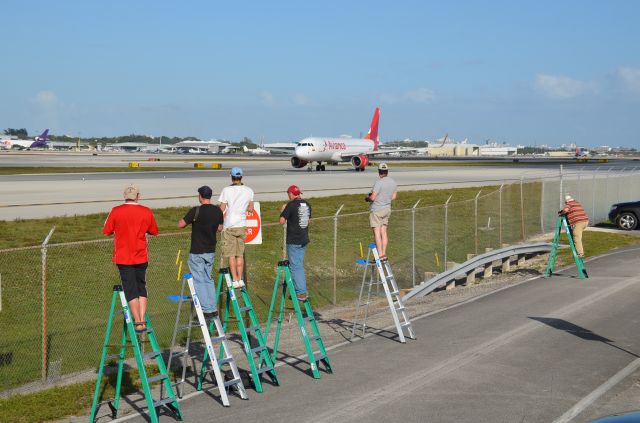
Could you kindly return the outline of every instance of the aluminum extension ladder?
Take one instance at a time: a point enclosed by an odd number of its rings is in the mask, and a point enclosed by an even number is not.
[[[574,244],[572,231],[568,223],[566,215],[560,215],[557,219],[554,237],[545,273],[545,278],[549,277],[553,274],[562,231],[564,229],[567,236],[574,260],[578,271],[578,275],[580,279],[589,278],[584,263],[583,258],[579,256]]]
[[[262,381],[262,375],[266,373],[275,385],[279,385],[277,374],[261,330],[260,324],[255,314],[246,286],[239,289],[243,304],[240,304],[236,290],[233,286],[229,268],[222,268],[219,275],[216,298],[218,305],[222,290],[222,285],[226,284],[226,297],[223,322],[223,331],[227,331],[230,315],[232,309],[237,321],[239,331],[241,336],[246,357],[249,365],[252,381],[257,392],[263,392]],[[258,345],[254,347],[251,346],[250,333],[253,333]],[[244,312],[248,315],[250,326],[246,326],[244,320]],[[205,375],[203,367],[200,376],[199,385],[200,387]],[[205,363],[209,353],[205,349],[203,360]],[[220,352],[221,357],[226,348],[222,347]]]
[[[111,411],[112,419],[117,417],[127,344],[127,337],[132,346],[148,409],[148,413],[152,423],[158,423],[158,414],[157,409],[164,407],[174,414],[178,420],[182,420],[182,414],[171,384],[158,342],[149,317],[145,314],[145,320],[147,328],[144,332],[148,335],[149,340],[152,351],[144,354],[141,349],[141,344],[135,331],[131,313],[121,285],[114,285],[109,315],[93,398],[89,422],[95,422],[96,414],[101,405],[107,404]],[[117,375],[114,399],[98,402],[103,373],[108,361],[118,358]],[[111,356],[107,355],[113,322],[117,299],[119,299],[122,307],[123,321],[121,340],[119,347],[119,353]],[[162,382],[163,386],[167,393],[167,397],[162,397],[155,402],[152,396],[151,385],[155,382]],[[148,378],[144,361],[149,359],[154,359],[160,374]]]
[[[187,359],[192,356],[190,352],[192,327],[200,327],[208,356],[208,360],[203,360],[202,365],[203,372],[210,364],[209,372],[213,372],[215,382],[220,394],[221,401],[224,406],[230,406],[227,389],[234,387],[242,399],[248,399],[237,365],[232,355],[225,332],[218,316],[211,318],[208,325],[194,287],[193,276],[188,273],[183,275],[182,289],[178,301],[178,308],[167,367],[170,368],[174,358],[182,358],[182,372],[181,379],[174,384],[180,398],[182,398],[186,377]],[[180,321],[181,309],[185,300],[191,298],[191,303],[188,325],[182,325]],[[187,336],[184,349],[175,352],[177,333],[187,330]],[[222,370],[225,365],[229,366],[232,375],[229,380],[225,381],[225,375]],[[220,344],[220,350],[224,354],[218,359],[215,351],[214,344]],[[184,297],[185,284],[188,287],[191,297]],[[198,390],[202,390],[202,384],[198,384]],[[211,334],[217,334],[212,339]]]
[[[375,242],[368,245],[368,251],[366,260],[360,264],[364,264],[364,273],[352,329],[352,339],[355,338],[358,325],[360,326],[361,336],[364,337],[366,329],[366,323],[371,296],[372,287],[382,285],[388,302],[390,311],[401,343],[406,343],[405,337],[416,339],[416,336],[404,305],[402,301],[395,277],[392,271],[390,263],[386,259],[383,263],[379,257]],[[367,298],[365,302],[362,301],[365,288],[367,286]],[[374,274],[372,267],[374,264],[377,269],[377,275]],[[358,323],[358,318],[361,313],[363,315],[362,322]],[[368,281],[367,280],[367,272],[372,272]]]
[[[290,271],[288,260],[282,260],[278,262],[277,272],[273,290],[271,302],[266,325],[264,339],[268,341],[269,330],[272,322],[273,314],[278,298],[277,294],[280,287],[282,287],[279,304],[272,357],[272,362],[276,361],[280,336],[281,326],[283,319],[285,303],[287,299],[287,291],[291,300],[297,319],[298,324],[305,349],[310,365],[313,377],[317,379],[320,378],[319,364],[322,363],[327,373],[332,373],[332,367],[311,306],[309,298],[302,301],[297,299],[293,282]],[[319,350],[314,351],[313,341]],[[301,301],[304,308],[304,315],[300,306]],[[306,328],[309,321],[310,331]]]

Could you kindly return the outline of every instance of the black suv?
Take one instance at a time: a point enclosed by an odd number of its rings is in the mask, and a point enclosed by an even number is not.
[[[640,215],[640,201],[633,202],[629,202],[613,204],[608,215],[610,221],[615,223],[620,229],[627,230],[632,230],[637,228]]]

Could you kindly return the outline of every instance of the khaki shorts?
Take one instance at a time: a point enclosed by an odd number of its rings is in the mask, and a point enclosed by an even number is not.
[[[375,211],[371,211],[369,216],[370,220],[370,227],[375,228],[383,226],[387,226],[391,212],[390,207],[385,209]]]
[[[223,257],[238,257],[243,256],[245,247],[245,243],[244,243],[246,232],[246,227],[234,227],[225,229],[222,233],[223,242],[222,251]]]

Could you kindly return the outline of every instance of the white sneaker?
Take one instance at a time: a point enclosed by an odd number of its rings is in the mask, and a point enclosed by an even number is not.
[[[245,286],[244,281],[240,280],[241,281],[233,281],[232,284],[233,288],[241,288]]]

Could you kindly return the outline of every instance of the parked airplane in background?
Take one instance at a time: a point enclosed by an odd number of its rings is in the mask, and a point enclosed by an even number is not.
[[[578,158],[582,158],[587,157],[590,155],[589,151],[583,148],[577,147],[575,153],[575,157]]]
[[[23,149],[29,150],[33,148],[48,148],[48,135],[49,129],[46,129],[40,136],[36,136],[33,140],[5,139],[0,142],[0,147],[4,149],[8,149],[15,148],[25,150]]]
[[[380,109],[376,107],[368,134],[362,139],[312,137],[301,140],[296,146],[294,155],[291,159],[291,163],[294,168],[300,168],[309,165],[309,170],[311,170],[313,163],[317,162],[316,171],[324,171],[326,166],[322,163],[336,163],[350,161],[353,168],[357,171],[364,171],[370,160],[370,157],[379,154],[387,154],[399,151],[406,152],[406,149],[390,150],[379,150],[378,129]]]
[[[249,149],[245,146],[247,145],[243,145],[243,150],[245,153],[249,153],[253,155],[267,155],[271,154],[270,151],[262,148],[258,147],[254,149]]]

